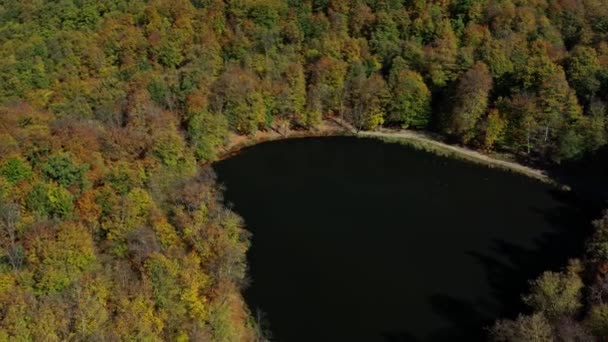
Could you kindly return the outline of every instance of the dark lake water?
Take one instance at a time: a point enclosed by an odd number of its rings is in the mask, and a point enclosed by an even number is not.
[[[560,269],[569,257],[578,254],[586,222],[567,195],[529,178],[457,160],[440,157],[404,146],[367,139],[336,137],[287,140],[260,144],[214,166],[220,183],[226,186],[225,199],[244,219],[253,236],[249,257],[251,284],[244,295],[252,311],[263,310],[274,341],[432,341],[479,340],[484,338],[484,327],[498,317],[511,316],[523,309],[519,295],[528,288],[527,281],[546,269]]]

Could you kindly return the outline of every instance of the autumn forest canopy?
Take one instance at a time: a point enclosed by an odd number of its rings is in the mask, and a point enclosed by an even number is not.
[[[384,126],[437,131],[461,144],[488,151],[496,149],[551,163],[577,159],[607,143],[608,63],[608,6],[604,0],[195,0],[112,0],[0,1],[0,340],[253,340],[259,337],[257,327],[238,293],[246,282],[245,254],[250,240],[239,217],[224,206],[212,172],[198,166],[216,160],[230,132],[247,135],[283,124],[302,130],[314,130],[326,117],[338,117],[365,131]],[[560,313],[574,314],[579,307],[567,306]],[[571,272],[554,281],[571,281]]]

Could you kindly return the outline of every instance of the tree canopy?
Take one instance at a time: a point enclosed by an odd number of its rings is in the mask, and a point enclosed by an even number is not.
[[[239,217],[221,205],[221,194],[210,171],[197,166],[215,160],[231,133],[245,135],[273,128],[277,122],[287,122],[295,129],[314,129],[327,117],[343,117],[359,130],[391,126],[438,131],[472,147],[501,150],[550,163],[576,159],[606,144],[608,85],[608,8],[602,0],[490,0],[484,1],[296,0],[64,0],[60,1],[3,1],[0,8],[0,340],[254,340],[254,330],[239,293],[244,283],[248,236]],[[576,276],[549,273],[536,283],[528,302],[540,312],[500,327],[515,337],[531,330],[534,336],[551,336],[546,327],[556,317],[579,312]],[[597,305],[589,313],[589,329],[605,335],[606,307]],[[593,258],[604,258],[602,239],[592,242]],[[550,310],[542,303],[560,298],[559,306]]]

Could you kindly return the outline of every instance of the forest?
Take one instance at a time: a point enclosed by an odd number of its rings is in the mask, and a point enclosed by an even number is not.
[[[239,294],[247,282],[245,254],[250,240],[241,218],[222,204],[222,191],[207,164],[217,159],[230,134],[251,135],[284,123],[297,130],[314,130],[328,117],[342,118],[361,131],[386,126],[439,132],[454,142],[485,151],[499,150],[546,164],[557,164],[592,154],[607,143],[608,63],[608,7],[604,0],[27,0],[0,2],[0,340],[180,340],[250,341],[262,339],[258,327]],[[523,298],[535,311],[511,321],[499,321],[491,330],[496,340],[539,340],[608,337],[607,271],[608,217],[598,221],[584,262],[574,262],[563,272],[548,272],[532,283],[531,293]],[[583,266],[597,270],[592,282],[582,280]],[[583,293],[591,299],[582,303]]]

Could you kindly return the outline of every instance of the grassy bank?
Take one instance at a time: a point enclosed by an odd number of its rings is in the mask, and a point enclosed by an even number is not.
[[[464,160],[489,167],[516,173],[531,177],[543,182],[557,186],[564,189],[568,189],[568,187],[557,182],[546,174],[544,171],[526,166],[512,161],[501,159],[462,147],[447,144],[420,133],[407,131],[384,131],[382,132],[360,132],[357,136],[364,138],[379,139],[388,143],[397,143],[409,146],[418,150],[422,150],[428,152],[441,156]]]

